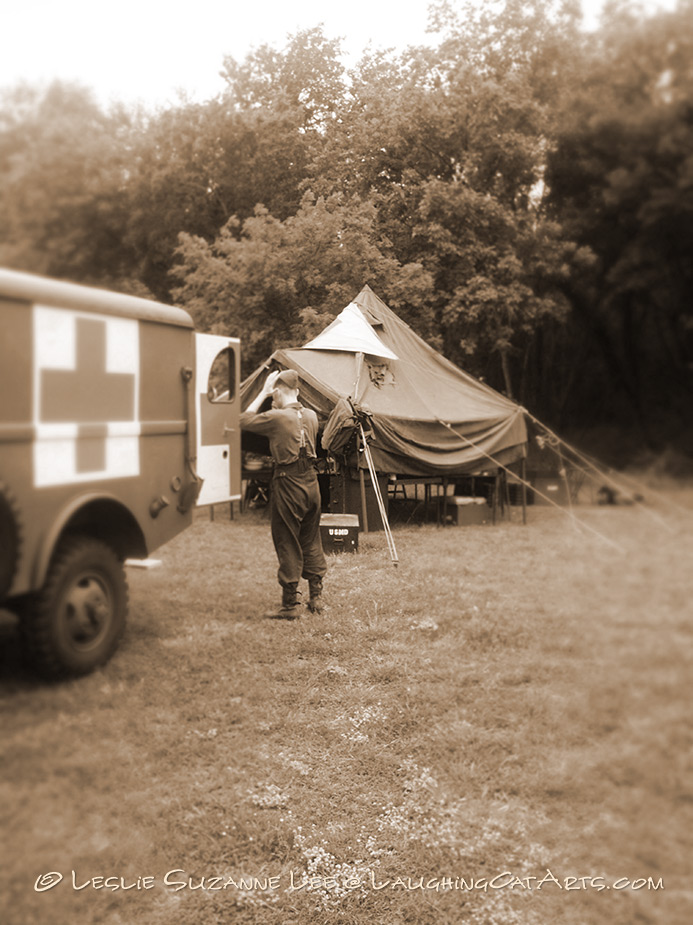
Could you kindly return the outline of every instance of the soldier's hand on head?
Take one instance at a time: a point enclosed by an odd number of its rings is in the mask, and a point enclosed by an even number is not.
[[[269,374],[265,382],[264,387],[264,391],[268,394],[274,390],[275,386],[276,380],[280,373],[280,370],[275,370]]]

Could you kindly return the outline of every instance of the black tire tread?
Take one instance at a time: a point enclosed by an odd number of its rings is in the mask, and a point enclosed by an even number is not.
[[[43,587],[32,595],[27,602],[22,623],[22,633],[27,654],[33,668],[46,678],[58,679],[70,675],[83,675],[106,663],[117,648],[124,632],[129,599],[127,582],[121,561],[111,546],[100,540],[84,535],[72,535],[64,538],[56,549]],[[123,598],[123,617],[115,635],[111,639],[108,649],[87,666],[77,668],[64,664],[52,641],[53,606],[66,572],[75,560],[87,552],[99,556],[108,567],[117,569],[121,577]]]

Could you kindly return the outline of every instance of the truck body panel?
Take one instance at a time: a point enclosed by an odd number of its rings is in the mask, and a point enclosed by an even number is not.
[[[125,295],[0,269],[0,541],[0,605],[42,589],[56,550],[67,533],[90,536],[112,548],[119,559],[145,557],[191,524],[194,504],[212,504],[240,499],[240,449],[239,406],[240,346],[239,339],[194,333],[192,320],[183,310]],[[81,546],[72,550],[80,563],[86,554]],[[73,588],[65,599],[80,600]]]

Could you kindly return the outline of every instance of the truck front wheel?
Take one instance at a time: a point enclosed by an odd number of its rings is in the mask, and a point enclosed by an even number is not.
[[[105,542],[86,536],[72,536],[64,539],[56,550],[43,588],[32,597],[23,615],[23,632],[33,666],[42,674],[49,677],[86,674],[107,661],[115,651],[124,631],[127,612],[128,590],[123,566],[113,550]]]

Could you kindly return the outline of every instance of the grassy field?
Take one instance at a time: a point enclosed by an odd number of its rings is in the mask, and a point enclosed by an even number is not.
[[[685,924],[693,920],[693,814],[691,705],[693,690],[693,490],[678,487],[665,495],[679,510],[657,501],[648,508],[580,508],[581,518],[621,548],[579,531],[555,509],[530,508],[529,522],[443,529],[428,525],[395,529],[400,565],[392,567],[382,535],[362,536],[359,554],[330,557],[326,613],[290,623],[262,619],[262,612],[279,599],[268,524],[258,512],[211,522],[202,514],[191,529],[157,553],[163,564],[153,572],[130,571],[131,617],[124,643],[107,667],[86,679],[48,687],[19,669],[15,641],[10,635],[0,671],[3,724],[0,920],[4,923],[147,923],[282,923],[473,923],[477,925]],[[36,892],[37,878],[55,870],[65,877],[54,889]],[[651,516],[651,508],[667,517],[668,528]]]

